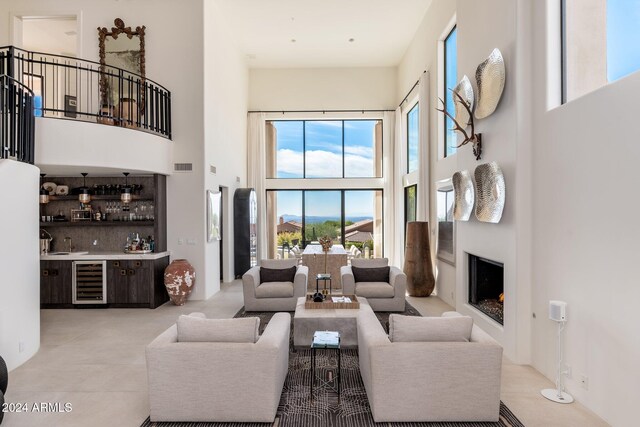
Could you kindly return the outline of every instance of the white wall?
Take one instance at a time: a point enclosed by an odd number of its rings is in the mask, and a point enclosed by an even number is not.
[[[119,173],[123,171],[146,173],[157,173],[167,175],[172,172],[173,142],[160,136],[115,126],[107,126],[93,123],[47,118],[36,118],[35,139],[35,162],[48,174],[86,171],[92,173]]]
[[[0,160],[0,201],[0,246],[0,354],[5,360],[10,371],[26,361],[38,351],[40,344],[40,313],[39,236],[37,217],[39,204],[37,192],[39,185],[39,170],[34,166],[10,160]]]
[[[530,260],[517,252],[517,237],[530,219],[520,207],[531,196],[526,186],[526,174],[520,177],[519,161],[524,163],[523,170],[527,170],[527,159],[518,159],[518,151],[522,142],[518,140],[518,105],[516,101],[517,83],[522,72],[519,62],[525,60],[516,55],[517,35],[516,31],[517,13],[516,2],[509,0],[485,0],[481,2],[470,0],[434,0],[399,67],[398,74],[398,97],[404,96],[425,69],[431,74],[430,136],[431,176],[431,206],[436,206],[435,182],[451,177],[456,170],[468,170],[472,172],[478,164],[495,161],[499,164],[505,176],[507,197],[502,219],[498,225],[478,222],[474,216],[467,222],[456,222],[456,268],[437,260],[437,288],[439,296],[459,311],[472,316],[477,324],[501,342],[506,356],[517,362],[524,363],[529,361],[530,332],[528,302],[530,298],[528,278],[518,273],[520,269],[526,270]],[[438,54],[438,43],[455,16],[458,27],[458,78],[468,75],[475,87],[475,69],[495,47],[501,49],[507,68],[507,81],[501,102],[493,115],[476,123],[476,131],[483,133],[483,154],[481,161],[476,161],[471,151],[471,143],[460,149],[456,155],[443,158],[442,115],[435,110],[438,95],[442,96],[440,85],[442,64]],[[504,263],[505,295],[505,326],[501,327],[467,305],[468,274],[467,252]],[[436,222],[436,209],[432,209],[430,221],[434,230]],[[436,234],[432,234],[432,247],[435,247]]]
[[[555,324],[547,319],[547,307],[549,299],[559,299],[568,302],[568,320],[566,331],[565,360],[572,367],[573,377],[566,381],[569,392],[613,426],[636,426],[640,378],[640,333],[638,315],[640,296],[637,267],[639,251],[640,229],[634,220],[639,209],[637,161],[640,157],[640,145],[633,134],[637,120],[637,102],[633,94],[640,92],[640,76],[638,72],[566,104],[558,107],[559,92],[548,89],[558,87],[559,70],[553,66],[557,51],[546,45],[557,45],[557,39],[546,35],[544,29],[554,30],[555,22],[546,20],[547,14],[555,15],[556,1],[534,2],[534,4],[533,24],[536,29],[533,54],[534,115],[533,176],[533,310],[538,316],[533,322],[533,365],[551,379],[555,374]],[[580,387],[579,378],[582,373],[589,377],[588,391]]]
[[[247,162],[247,114],[248,92],[248,71],[244,58],[239,49],[230,42],[229,30],[215,2],[205,1],[204,6],[204,72],[205,78],[204,91],[205,95],[204,110],[205,151],[204,160],[205,173],[204,177],[205,189],[217,191],[220,186],[226,187],[228,198],[224,204],[223,221],[224,281],[231,281],[234,277],[233,254],[233,196],[235,189],[246,186]],[[215,292],[220,288],[220,268],[219,261],[220,242],[205,243],[205,270],[208,294]],[[211,164],[217,169],[215,175],[208,171]]]
[[[251,69],[249,75],[249,109],[269,111],[305,110],[370,109],[395,109],[398,103],[396,99],[396,67],[382,67],[380,68],[323,68],[301,69]]]

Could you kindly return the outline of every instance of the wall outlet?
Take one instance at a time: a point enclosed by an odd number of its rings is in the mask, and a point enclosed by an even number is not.
[[[581,374],[579,380],[580,378],[580,384],[583,389],[588,390],[588,376]]]
[[[178,241],[178,245],[182,245],[184,244],[184,240],[183,238],[179,238]]]
[[[98,240],[96,239],[94,240],[93,240],[92,244],[93,246],[97,246],[98,244]]]
[[[19,353],[20,353],[24,352],[25,348],[25,343],[23,341],[19,341]]]
[[[187,244],[190,245],[195,245],[197,244],[197,240],[195,239],[187,239]]]
[[[564,367],[563,374],[564,374],[566,378],[571,379],[572,377],[572,369],[570,365],[565,364]]]

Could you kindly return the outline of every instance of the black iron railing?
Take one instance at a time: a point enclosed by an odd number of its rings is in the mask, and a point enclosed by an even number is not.
[[[27,86],[7,75],[0,75],[0,159],[11,159],[32,164],[34,163],[34,126],[35,122],[34,115],[34,94]]]
[[[5,74],[22,83],[34,92],[34,112],[36,117],[45,117],[78,120],[125,127],[153,133],[171,139],[171,94],[166,88],[149,79],[122,69],[101,64],[97,62],[58,55],[27,51],[10,46],[0,48],[0,75]]]

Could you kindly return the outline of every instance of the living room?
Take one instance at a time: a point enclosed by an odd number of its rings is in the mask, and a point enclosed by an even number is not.
[[[23,197],[39,187],[37,169],[1,175],[3,182],[17,182],[4,196],[18,204],[2,207],[2,283],[29,282],[19,291],[9,284],[0,307],[1,348],[10,370],[5,402],[72,402],[73,412],[40,414],[5,413],[4,425],[139,425],[150,415],[144,348],[185,313],[202,312],[209,318],[233,318],[245,304],[240,273],[235,268],[234,227],[233,195],[237,189],[254,188],[258,197],[258,259],[278,258],[283,248],[268,233],[282,214],[296,214],[306,231],[317,204],[307,203],[314,191],[339,193],[336,203],[323,192],[323,203],[337,207],[325,216],[342,220],[335,244],[346,244],[348,219],[363,216],[358,209],[349,217],[349,198],[354,191],[371,192],[372,245],[371,258],[389,258],[389,267],[405,268],[406,189],[416,188],[414,220],[430,223],[429,242],[436,289],[428,298],[407,296],[407,302],[425,317],[456,310],[497,342],[503,349],[501,400],[523,425],[634,425],[633,403],[638,399],[638,333],[630,316],[639,291],[632,280],[637,231],[625,221],[608,221],[606,232],[593,233],[611,209],[611,200],[626,200],[633,191],[636,146],[623,134],[634,117],[629,94],[640,86],[638,72],[580,91],[562,90],[603,57],[571,60],[571,46],[587,45],[594,57],[608,48],[580,38],[580,22],[607,30],[607,12],[580,15],[576,0],[479,0],[410,0],[397,5],[385,1],[313,2],[195,1],[180,6],[170,1],[124,0],[105,2],[69,1],[58,5],[42,0],[10,1],[0,4],[0,45],[21,48],[19,22],[22,18],[76,16],[77,58],[99,61],[97,27],[111,27],[118,17],[129,27],[146,26],[146,75],[171,91],[171,140],[145,142],[140,131],[36,117],[36,165],[49,176],[96,175],[115,176],[129,170],[167,176],[166,248],[172,259],[188,259],[196,272],[197,280],[185,307],[167,303],[152,311],[123,308],[72,310],[39,308],[39,257],[29,257],[32,243],[23,244],[24,237],[38,234],[39,226],[13,210],[39,208]],[[267,122],[343,122],[342,174],[317,176],[305,173],[292,178],[270,176],[267,158],[278,160],[277,141],[261,152]],[[450,254],[438,250],[441,197],[454,174],[493,162],[500,166],[506,190],[502,214],[497,222],[455,220]],[[482,159],[476,160],[473,143],[455,147],[465,139],[461,132],[450,132],[439,100],[466,75],[477,89],[476,70],[498,48],[504,63],[504,88],[492,114],[475,121],[475,132],[482,135]],[[469,302],[470,268],[474,256],[503,267],[503,324],[478,310]],[[362,119],[381,124],[379,152],[375,157],[379,171],[367,176],[350,176],[347,161],[348,132],[343,124]],[[557,323],[548,319],[549,300],[567,302],[562,380],[576,402],[563,406],[543,399],[540,389],[555,388],[558,362]],[[221,241],[206,239],[206,190],[220,191],[222,208]],[[299,214],[269,205],[269,195],[300,191]],[[409,151],[408,113],[419,103],[416,153]],[[615,145],[615,161],[602,156],[604,140]],[[455,28],[455,56],[446,53],[448,38]],[[593,1],[594,7],[621,7],[616,1]],[[623,5],[632,17],[639,6],[632,1]],[[447,82],[446,68],[455,62],[454,80]],[[175,171],[175,164],[191,164],[192,172]],[[407,167],[412,154],[420,158],[415,169]],[[315,288],[315,277],[308,276],[308,287]],[[563,62],[562,45],[570,38]],[[23,310],[20,298],[30,301]]]

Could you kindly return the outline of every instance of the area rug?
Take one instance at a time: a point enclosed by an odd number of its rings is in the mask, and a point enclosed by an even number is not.
[[[360,373],[357,349],[341,351],[341,397],[339,402],[333,374],[337,368],[337,360],[334,352],[317,352],[316,374],[325,379],[324,384],[315,388],[313,401],[310,395],[310,349],[294,349],[292,346],[289,359],[289,368],[274,423],[222,423],[200,422],[181,423],[177,422],[159,423],[151,422],[148,417],[140,427],[370,427],[525,427],[501,401],[500,406],[500,418],[498,422],[484,422],[382,423],[375,423],[373,419]],[[266,326],[274,313],[266,312],[245,312],[244,307],[233,317],[245,317],[256,316],[261,319],[261,331]],[[420,316],[419,312],[407,302],[404,315]],[[387,328],[389,313],[376,313],[381,324]]]

